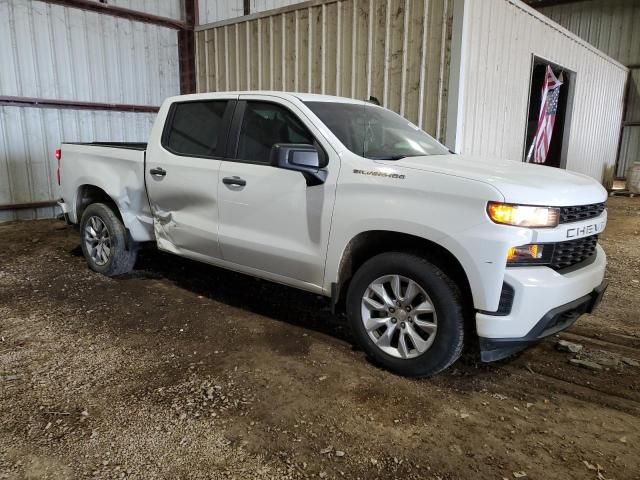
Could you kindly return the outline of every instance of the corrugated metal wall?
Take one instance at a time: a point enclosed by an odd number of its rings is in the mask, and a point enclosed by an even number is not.
[[[287,6],[293,5],[297,3],[303,3],[299,0],[250,0],[250,12],[253,13],[261,12],[282,7]]]
[[[632,64],[640,64],[640,3],[636,0],[591,0],[587,1],[576,1],[569,4],[543,8],[539,11],[580,37],[625,65]]]
[[[166,96],[179,94],[178,46],[176,30],[68,7],[59,6],[34,0],[0,0],[0,95],[91,102],[130,104],[158,106]],[[0,206],[54,200],[57,196],[53,150],[61,141],[146,141],[154,114],[64,110],[0,106]],[[0,211],[0,221],[54,214],[51,208],[42,210]]]
[[[244,12],[244,0],[227,0],[223,1],[215,0],[198,0],[199,12],[199,24],[202,25],[238,17],[243,16]],[[250,0],[249,5],[250,13],[257,13],[282,7],[300,3],[304,3],[305,0]]]
[[[0,204],[29,203],[59,198],[53,155],[54,150],[64,141],[81,141],[86,142],[103,139],[113,141],[146,141],[156,114],[142,113],[78,110],[64,110],[23,107],[0,106]],[[17,219],[47,218],[55,215],[53,206],[38,209],[0,210],[0,222]]]
[[[81,101],[158,105],[165,98],[179,91],[179,84],[176,30],[73,8],[63,7],[33,0],[0,0],[0,95],[7,95]]]
[[[595,46],[631,69],[630,83],[628,87],[628,95],[625,122],[633,124],[624,127],[621,148],[617,171],[617,176],[624,177],[634,161],[640,163],[640,3],[636,0],[592,0],[544,8],[540,10],[544,14]]]
[[[611,175],[615,163],[623,104],[623,93],[627,72],[625,68],[535,11],[514,0],[466,1],[465,26],[463,36],[464,104],[460,114],[462,149],[464,153],[495,156],[514,159],[523,159],[532,56],[536,55],[576,72],[567,155],[567,168],[603,180],[606,167]]]
[[[373,95],[384,105],[398,112],[436,136],[442,138],[446,121],[446,111],[452,2],[445,0],[336,0],[309,2],[202,27],[196,32],[197,67],[197,87],[199,92],[255,89],[297,91],[331,94],[363,99]]]
[[[199,15],[198,16],[199,24],[202,25],[214,22],[225,20],[242,16],[244,12],[244,4],[243,0],[227,0],[223,1],[213,0],[198,0]]]
[[[177,20],[184,20],[183,0],[107,0],[108,5],[132,10]],[[226,0],[220,1],[218,0],[217,3],[226,3]],[[100,2],[100,0],[91,0],[95,2]]]

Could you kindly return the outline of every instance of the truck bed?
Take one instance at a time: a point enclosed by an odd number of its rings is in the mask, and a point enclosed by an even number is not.
[[[147,143],[141,142],[64,142],[63,145],[76,145],[93,146],[115,148],[120,148],[125,149],[145,151],[147,148]]]
[[[74,142],[62,144],[60,164],[61,194],[68,208],[69,218],[72,223],[79,223],[81,219],[78,214],[79,207],[87,193],[86,185],[102,191],[116,203],[133,239],[137,241],[154,240],[151,215],[145,189],[144,169],[147,143],[129,142]]]

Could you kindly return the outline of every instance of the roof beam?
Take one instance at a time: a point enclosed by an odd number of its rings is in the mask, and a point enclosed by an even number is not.
[[[0,96],[0,105],[40,108],[66,109],[85,110],[100,110],[130,112],[155,113],[160,109],[156,106],[128,104],[105,103],[74,101],[26,97],[7,96]]]
[[[524,0],[524,2],[531,7],[537,9],[554,6],[566,4],[584,2],[588,0]]]
[[[192,28],[185,22],[166,17],[146,13],[121,7],[114,6],[104,3],[86,0],[38,0],[47,3],[75,8],[105,14],[136,21],[153,24],[179,30]]]

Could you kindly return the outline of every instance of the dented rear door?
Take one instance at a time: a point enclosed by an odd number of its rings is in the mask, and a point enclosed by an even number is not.
[[[235,106],[235,96],[228,97],[205,100],[191,100],[173,103],[168,112],[160,143],[155,143],[148,151],[145,166],[145,179],[158,247],[171,252],[203,259],[221,257],[218,236],[218,177],[220,166],[220,159],[225,151],[230,120]]]

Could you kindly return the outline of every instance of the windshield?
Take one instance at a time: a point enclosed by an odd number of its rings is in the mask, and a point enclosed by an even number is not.
[[[401,116],[387,109],[364,102],[362,104],[338,102],[304,102],[351,152],[369,159],[382,160],[394,160],[411,156],[440,155],[449,153],[448,149],[422,130]]]

